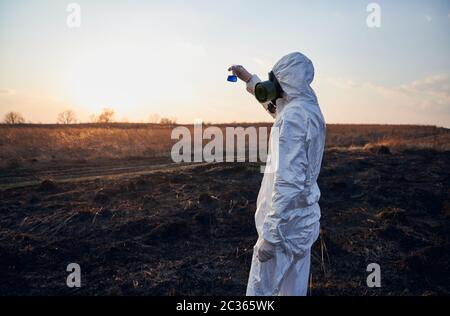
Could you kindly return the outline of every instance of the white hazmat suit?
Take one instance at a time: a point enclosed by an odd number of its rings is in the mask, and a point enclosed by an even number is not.
[[[275,119],[272,131],[270,144],[274,143],[274,137],[278,137],[277,148],[270,148],[269,159],[276,160],[277,169],[271,173],[265,173],[258,196],[255,220],[259,238],[255,246],[247,289],[247,296],[271,296],[278,295],[303,296],[307,294],[310,265],[310,250],[319,235],[320,208],[318,202],[321,194],[317,183],[324,149],[326,126],[316,96],[310,85],[314,76],[314,68],[311,61],[301,53],[290,53],[274,65],[273,72],[283,90],[283,96],[276,101],[276,113],[272,115]],[[274,246],[274,255],[269,261],[261,262],[258,258],[258,248],[264,240]],[[261,80],[254,74],[247,84],[247,90],[254,95],[255,84]],[[273,133],[275,127],[279,133]],[[267,111],[267,104],[262,105]]]

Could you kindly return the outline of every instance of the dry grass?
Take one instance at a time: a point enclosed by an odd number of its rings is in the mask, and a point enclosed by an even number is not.
[[[77,125],[34,125],[12,126],[0,125],[0,166],[19,164],[24,162],[71,161],[82,161],[102,158],[109,159],[168,156],[175,141],[170,139],[173,126],[169,125],[147,124],[79,124]],[[431,126],[358,125],[329,125],[327,132],[327,147],[358,149],[370,149],[375,146],[383,145],[396,150],[400,150],[414,148],[444,150],[450,150],[450,130]],[[269,123],[255,124],[238,124],[234,123],[229,126],[265,126],[270,127]],[[222,129],[226,126],[221,124]]]
[[[77,126],[69,127],[64,126],[46,127],[31,126],[27,127],[0,127],[0,158],[2,162],[10,160],[35,160],[39,161],[62,160],[88,160],[100,158],[117,158],[166,155],[172,145],[170,138],[171,129],[166,126],[158,126],[146,127],[138,126],[134,127],[108,126],[97,127],[93,126]]]
[[[398,138],[384,139],[378,142],[368,143],[364,145],[363,149],[369,150],[374,147],[378,147],[383,146],[393,149],[397,151],[401,151],[407,149],[432,149],[442,151],[450,151],[450,132],[445,134],[434,135],[421,137],[414,139],[404,139]]]
[[[327,133],[327,147],[341,147],[357,149],[363,148],[368,149],[374,146],[386,146],[392,149],[402,150],[407,149],[423,149],[450,150],[450,130],[445,128],[441,128],[434,126],[396,125],[329,125]]]

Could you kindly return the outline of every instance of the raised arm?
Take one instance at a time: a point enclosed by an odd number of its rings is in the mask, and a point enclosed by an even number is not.
[[[233,74],[246,83],[247,87],[247,91],[253,95],[254,95],[255,87],[259,82],[261,82],[260,78],[256,75],[251,75],[243,66],[239,65],[233,65],[235,66],[231,66],[228,70],[233,72]],[[267,103],[260,103],[267,112],[274,118],[275,118],[275,113],[272,113],[268,110],[269,102],[265,102]]]

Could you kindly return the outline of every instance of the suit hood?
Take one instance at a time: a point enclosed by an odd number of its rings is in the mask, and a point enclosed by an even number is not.
[[[283,57],[273,67],[273,72],[280,84],[284,92],[283,98],[288,102],[293,99],[299,99],[312,102],[317,103],[317,98],[315,92],[310,86],[314,78],[314,67],[311,61],[304,55],[298,52],[294,52]]]

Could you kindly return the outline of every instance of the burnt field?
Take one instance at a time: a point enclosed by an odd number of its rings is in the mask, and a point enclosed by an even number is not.
[[[257,164],[247,163],[160,166],[144,171],[138,168],[132,172],[101,172],[100,164],[89,166],[89,177],[82,177],[81,166],[61,167],[61,174],[52,174],[50,165],[30,182],[24,169],[2,169],[3,187],[0,192],[0,295],[244,295],[256,233],[253,218],[258,190],[262,177]],[[310,294],[315,295],[450,295],[450,257],[450,152],[428,148],[393,150],[387,147],[333,148],[329,146],[325,153],[319,184],[322,191],[322,232],[313,249]],[[381,266],[382,287],[375,289],[366,287],[367,265],[374,262]],[[68,288],[66,266],[73,261],[81,266],[82,288]],[[19,186],[8,180],[15,177],[21,181]],[[66,174],[77,174],[76,180]],[[96,167],[100,176],[94,178]]]

